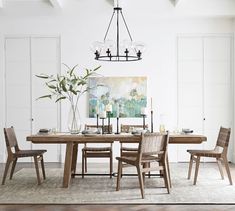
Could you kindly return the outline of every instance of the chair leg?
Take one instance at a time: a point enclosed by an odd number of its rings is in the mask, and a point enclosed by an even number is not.
[[[110,178],[112,178],[113,168],[113,159],[112,150],[110,153]]]
[[[151,176],[151,172],[149,170],[148,174],[148,178],[152,177]],[[151,166],[150,161],[148,164],[148,168],[150,168],[150,164]]]
[[[192,184],[196,185],[198,173],[200,162],[200,156],[198,156],[196,160],[196,166],[195,170],[194,183]]]
[[[170,187],[169,176],[168,172],[169,173],[167,169],[167,165],[166,160],[163,164],[163,169],[164,167],[163,174],[165,185],[167,189],[168,195],[170,192]]]
[[[169,182],[170,188],[172,188],[171,178],[170,169],[169,162],[168,155],[167,153],[166,160],[166,165],[167,169],[168,173],[167,171]]]
[[[139,165],[135,167],[137,167],[137,169],[139,182],[141,191],[141,195],[144,200],[144,189],[143,178],[141,168],[142,168],[141,165]]]
[[[34,156],[34,160],[36,172],[38,184],[39,186],[41,183],[41,181],[39,171],[38,161],[37,156]]]
[[[84,178],[84,169],[85,167],[84,168],[85,155],[83,154],[85,154],[83,150],[82,152],[82,178]]]
[[[13,161],[10,175],[10,181],[12,179],[14,172],[17,161],[17,159],[16,157],[14,161]]]
[[[216,158],[217,160],[217,162],[220,173],[222,179],[223,181],[224,177],[221,161],[220,158]]]
[[[191,153],[189,166],[188,175],[188,179],[192,178],[191,177],[191,174],[193,162],[193,156]]]
[[[12,161],[11,158],[10,160],[8,156],[6,163],[3,177],[2,184],[3,186],[5,184],[5,180],[8,172],[9,167]]]
[[[233,185],[232,179],[230,171],[228,162],[227,157],[223,156],[223,159],[225,167],[228,177],[230,184],[231,185]]]
[[[118,161],[118,173],[117,180],[116,191],[119,191],[120,187],[120,183],[122,171],[122,162],[120,161]]]
[[[41,165],[43,177],[44,181],[46,178],[45,169],[44,162],[43,155],[41,155]]]
[[[85,173],[87,173],[87,158],[86,153],[84,153],[85,165]]]

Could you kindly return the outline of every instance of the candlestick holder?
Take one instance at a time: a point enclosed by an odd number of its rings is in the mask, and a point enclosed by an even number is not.
[[[99,128],[99,114],[96,114],[96,122],[97,132]]]
[[[120,134],[119,129],[119,117],[117,117],[117,130],[115,134]]]
[[[153,133],[153,110],[151,110],[151,133]]]
[[[111,112],[109,111],[107,111],[108,117],[108,134],[111,134],[110,127],[110,116]]]
[[[100,118],[102,121],[102,134],[104,134],[104,122],[105,118],[104,117],[100,117]]]
[[[143,118],[143,129],[144,131],[146,127],[145,123],[145,119],[147,115],[145,114],[141,114],[141,115]]]

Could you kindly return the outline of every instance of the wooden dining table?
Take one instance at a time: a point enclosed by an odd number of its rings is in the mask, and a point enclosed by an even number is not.
[[[74,177],[76,169],[77,157],[78,148],[78,144],[91,143],[111,143],[115,142],[126,143],[138,143],[141,139],[141,135],[134,135],[125,133],[117,134],[88,134],[84,135],[80,134],[59,133],[55,133],[51,134],[39,134],[27,136],[26,140],[36,144],[66,144],[66,150],[64,166],[63,182],[62,187],[66,188],[69,186],[71,178]],[[207,140],[206,136],[202,135],[188,134],[170,134],[169,139],[169,144],[199,144]]]

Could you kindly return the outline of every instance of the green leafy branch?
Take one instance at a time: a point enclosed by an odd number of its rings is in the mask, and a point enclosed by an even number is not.
[[[51,98],[49,99],[55,98],[55,102],[58,102],[65,99],[68,99],[73,107],[77,107],[78,100],[83,94],[91,89],[91,87],[88,87],[88,78],[99,74],[96,72],[99,70],[101,66],[96,67],[98,68],[92,69],[86,69],[84,75],[76,75],[75,71],[78,65],[73,66],[75,67],[70,68],[68,65],[64,64],[67,70],[65,74],[66,75],[61,75],[57,74],[56,76],[52,75],[43,74],[37,75],[35,76],[44,80],[45,80],[45,84],[51,93],[38,98],[38,99],[47,98]]]

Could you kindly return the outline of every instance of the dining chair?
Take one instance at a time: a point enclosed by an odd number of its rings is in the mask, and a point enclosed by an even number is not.
[[[3,177],[2,184],[3,186],[5,183],[5,181],[11,162],[12,164],[10,175],[10,180],[12,179],[15,168],[18,158],[31,157],[35,158],[34,159],[35,166],[37,178],[38,185],[42,184],[41,183],[41,181],[39,171],[39,166],[38,162],[41,161],[41,165],[43,177],[44,181],[46,179],[45,170],[44,166],[43,155],[47,150],[22,150],[19,148],[15,132],[13,127],[9,127],[11,128],[4,128],[4,133],[7,150],[8,155],[6,163]]]
[[[138,147],[131,147],[126,145],[128,144],[123,141],[120,141],[120,155],[121,157],[126,156],[124,157],[136,155],[138,151]],[[134,131],[131,131],[139,128],[143,128],[143,125],[135,125],[121,124],[121,133],[130,133]],[[145,125],[145,128],[148,129],[148,125]],[[149,177],[150,179],[150,171],[148,175]],[[151,165],[146,163],[145,165]]]
[[[220,128],[215,148],[212,150],[188,150],[186,151],[190,153],[190,159],[188,175],[188,180],[189,178],[190,180],[193,163],[194,160],[196,163],[194,181],[194,183],[192,184],[196,185],[198,174],[199,166],[201,157],[212,157],[216,159],[222,179],[224,179],[223,171],[221,162],[224,162],[225,168],[226,169],[230,184],[231,185],[233,184],[231,175],[229,167],[227,158],[227,154],[230,136],[231,130],[230,128],[226,128],[220,127]]]
[[[121,158],[123,156],[132,156],[138,152],[138,147],[129,147],[125,145],[124,146],[125,142],[121,141],[120,142],[120,154]],[[143,128],[143,125],[133,125],[121,124],[121,133],[129,133],[138,128]],[[146,125],[145,127],[147,130],[148,126],[148,125]]]
[[[169,177],[167,167],[167,151],[169,139],[169,134],[168,132],[164,134],[156,133],[149,133],[141,134],[141,140],[138,147],[138,152],[135,156],[121,157],[117,157],[118,163],[118,173],[116,191],[120,191],[120,184],[122,168],[126,167],[135,166],[137,170],[140,187],[142,199],[145,197],[144,190],[144,181],[145,173],[152,171],[161,171],[162,175],[161,175],[164,179],[165,187],[167,188],[167,192],[170,193],[170,188]],[[143,164],[148,163],[152,163],[156,162],[160,165],[153,165],[149,166]]]
[[[84,147],[82,150],[82,177],[83,179],[86,172],[87,174],[87,158],[109,158],[110,162],[110,178],[112,178],[113,168],[113,156],[112,147],[113,141],[109,142],[106,143],[109,143],[109,146],[105,147],[88,147],[86,142],[84,145]],[[112,133],[112,125],[108,126],[109,125],[105,125],[103,128],[104,131],[102,132],[107,133],[108,131]],[[85,125],[85,130],[87,130],[90,128],[97,128],[97,125]],[[99,126],[100,129],[103,126]]]

